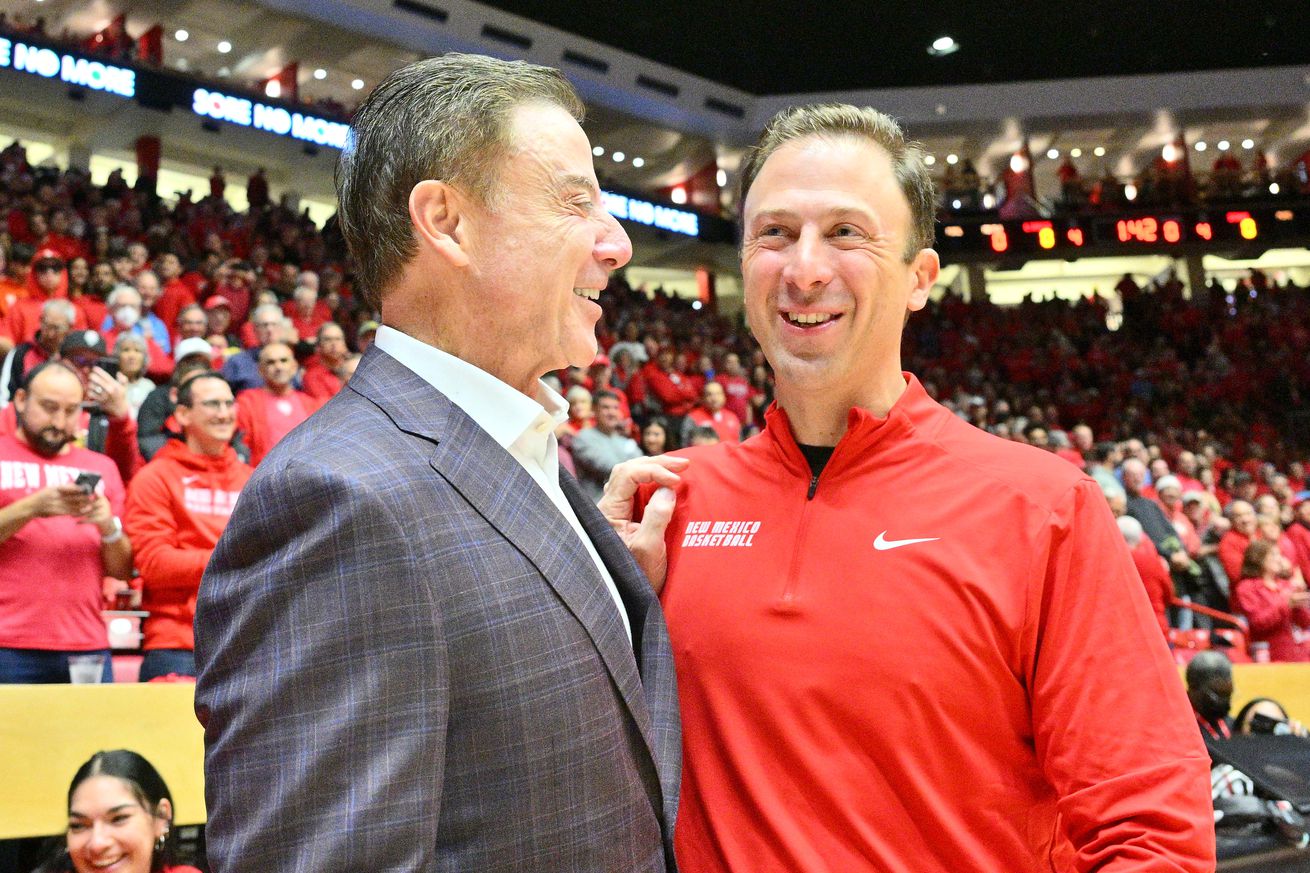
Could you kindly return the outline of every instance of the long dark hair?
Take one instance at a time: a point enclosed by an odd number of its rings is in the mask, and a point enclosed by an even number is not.
[[[150,816],[157,816],[160,802],[166,798],[173,807],[173,799],[166,784],[156,769],[141,755],[133,751],[121,749],[97,752],[78,769],[69,786],[67,805],[70,811],[73,796],[79,786],[88,779],[97,776],[111,776],[125,781],[134,796]],[[161,847],[152,852],[151,873],[158,873],[175,862],[176,839],[171,823]],[[61,839],[49,859],[33,873],[67,873],[74,870],[65,840]]]

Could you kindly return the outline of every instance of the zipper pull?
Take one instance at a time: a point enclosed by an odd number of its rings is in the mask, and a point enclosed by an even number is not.
[[[819,479],[819,475],[816,474],[812,476],[808,490],[807,496],[807,500],[813,499],[817,490]]]

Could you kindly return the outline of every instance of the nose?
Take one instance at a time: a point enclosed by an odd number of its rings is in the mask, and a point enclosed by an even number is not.
[[[113,842],[106,824],[102,822],[97,821],[91,826],[86,845],[89,852],[95,853],[111,847]]]
[[[817,229],[806,226],[801,232],[795,244],[789,247],[789,257],[783,271],[783,278],[790,285],[800,290],[805,291],[821,288],[833,280],[833,272],[828,251]]]
[[[606,212],[602,231],[598,236],[594,257],[607,269],[611,271],[621,268],[632,259],[632,247],[630,239],[616,218]]]

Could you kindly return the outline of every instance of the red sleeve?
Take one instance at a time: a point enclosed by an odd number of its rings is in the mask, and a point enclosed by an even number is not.
[[[180,517],[186,519],[180,509],[175,507],[162,469],[153,468],[132,482],[128,491],[125,515],[123,519],[124,529],[132,543],[135,564],[146,584],[156,590],[179,589],[195,590],[199,585],[211,550],[181,547]]]
[[[170,379],[174,369],[174,360],[162,350],[154,338],[149,338],[147,342],[150,361],[147,370],[147,375],[158,384]]]
[[[1291,620],[1291,608],[1286,598],[1279,593],[1266,588],[1261,579],[1242,579],[1233,588],[1233,604],[1237,611],[1246,616],[1251,630],[1255,634],[1265,635],[1288,626]]]
[[[1241,577],[1241,569],[1245,548],[1238,538],[1225,534],[1219,544],[1218,555],[1221,563],[1231,582],[1235,584]]]
[[[144,463],[137,441],[137,422],[128,415],[120,419],[109,418],[106,437],[105,454],[114,460],[124,482],[129,482]]]
[[[1083,479],[1061,498],[1049,520],[1049,543],[1034,554],[1028,614],[1024,630],[1024,677],[1030,692],[1033,741],[1038,761],[1060,799],[1057,806],[1064,831],[1076,854],[1077,871],[1181,873],[1213,873],[1216,861],[1208,758],[1178,675],[1124,541],[1095,482]],[[1118,729],[1125,724],[1137,726],[1131,732]]]

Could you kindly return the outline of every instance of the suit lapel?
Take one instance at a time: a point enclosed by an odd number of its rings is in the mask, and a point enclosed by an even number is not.
[[[369,350],[348,386],[382,408],[400,429],[435,442],[430,465],[536,567],[591,638],[655,762],[650,710],[644,697],[635,655],[612,599],[588,552],[561,513],[521,465],[459,408],[421,378],[374,346]],[[636,634],[638,620],[643,621],[653,597],[634,562],[598,512],[565,473],[565,493],[619,587]]]

